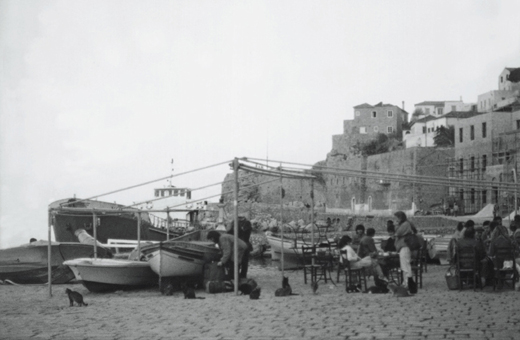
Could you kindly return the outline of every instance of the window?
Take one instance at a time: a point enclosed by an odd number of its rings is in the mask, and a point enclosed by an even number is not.
[[[456,111],[456,106],[454,105],[451,106],[451,111]]]
[[[358,117],[360,116],[360,111],[355,111],[355,116]]]
[[[482,155],[482,171],[485,171],[487,166],[487,155]]]
[[[459,128],[459,142],[462,143],[463,141],[463,128]]]
[[[425,114],[428,115],[430,114],[430,108],[425,108]]]
[[[464,158],[460,158],[459,163],[460,168],[459,172],[462,173],[463,173],[464,168],[463,159]]]
[[[471,203],[474,204],[475,204],[475,189],[472,188],[470,192]]]
[[[360,128],[360,134],[367,134],[367,128],[363,126],[361,127]]]
[[[475,170],[475,158],[473,155],[470,159],[470,164],[471,172],[474,172]]]
[[[374,126],[373,130],[375,130],[373,131],[377,133],[379,130],[378,126]]]
[[[438,108],[437,110],[437,114],[440,115],[444,114],[443,113],[443,108]]]
[[[460,200],[464,200],[464,190],[462,189],[461,188],[459,194]]]
[[[426,126],[422,127],[422,132],[425,133],[426,133],[426,127],[424,127]]]
[[[483,122],[482,125],[482,138],[486,138],[487,136],[487,126],[486,122]]]
[[[391,110],[390,109],[387,113],[387,117],[391,118],[392,116],[393,118],[393,111]]]
[[[388,126],[387,128],[387,132],[389,133],[393,133],[393,127],[392,126]]]
[[[487,190],[482,190],[482,194],[481,192],[482,198],[482,202],[483,204],[487,204]]]
[[[372,111],[372,118],[377,118],[377,112],[376,111]]]
[[[519,130],[520,130],[520,120],[516,120],[516,129]]]
[[[474,125],[471,125],[470,128],[470,140],[474,140],[475,136],[475,132]]]
[[[503,77],[501,75],[500,80],[500,82],[503,83]]]

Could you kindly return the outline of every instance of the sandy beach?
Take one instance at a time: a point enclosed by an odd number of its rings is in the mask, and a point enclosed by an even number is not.
[[[196,291],[197,295],[206,299],[185,300],[182,291],[170,296],[161,295],[158,287],[140,290],[100,294],[90,292],[80,284],[53,285],[53,297],[49,298],[47,285],[28,285],[22,286],[0,285],[0,339],[303,339],[517,339],[520,335],[519,293],[510,289],[494,292],[491,286],[481,290],[448,291],[444,278],[447,266],[429,265],[424,277],[423,288],[413,297],[395,298],[388,294],[345,293],[344,276],[338,286],[320,281],[317,295],[313,294],[309,285],[303,284],[303,271],[285,271],[297,296],[275,297],[273,292],[281,286],[281,273],[276,267],[251,265],[249,277],[254,278],[262,288],[260,300],[250,300],[248,296],[237,296],[233,293],[208,294],[201,290]],[[83,294],[87,307],[70,307],[65,291],[68,287]]]

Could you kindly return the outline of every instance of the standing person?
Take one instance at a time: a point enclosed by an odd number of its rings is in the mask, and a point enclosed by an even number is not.
[[[407,287],[412,293],[416,293],[416,284],[412,278],[411,259],[411,252],[408,246],[405,241],[406,236],[413,234],[412,225],[407,219],[406,214],[402,211],[397,211],[394,215],[398,220],[398,225],[395,234],[397,238],[395,244],[396,249],[399,253],[400,265],[403,272],[404,279],[403,286]]]
[[[495,205],[494,203],[493,210],[493,214],[494,220],[499,214],[499,206],[497,202]]]
[[[248,265],[250,254],[253,248],[250,241],[250,237],[252,230],[252,226],[250,221],[246,218],[242,216],[239,216],[238,221],[238,238],[243,241],[247,244],[247,248],[244,253],[242,259],[240,268],[240,278],[246,278],[248,270]],[[228,229],[227,233],[234,236],[234,222],[232,221]]]
[[[459,211],[459,207],[457,203],[455,201],[453,208],[453,214],[454,216],[458,216]]]
[[[233,278],[234,268],[234,236],[229,234],[222,234],[219,232],[214,230],[210,230],[207,235],[207,239],[213,242],[218,245],[222,252],[222,256],[220,260],[217,264],[219,266],[223,266],[227,271],[227,278],[229,279]],[[238,238],[238,263],[240,264],[242,261],[244,253],[247,249],[247,244],[242,240]]]

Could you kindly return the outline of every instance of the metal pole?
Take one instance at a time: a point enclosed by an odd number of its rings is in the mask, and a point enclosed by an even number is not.
[[[314,180],[311,180],[311,242],[313,246],[314,244],[314,226],[314,205],[315,207],[314,198]]]
[[[284,277],[284,238],[283,217],[283,188],[282,175],[280,172],[280,221],[281,241],[281,265],[282,277]]]
[[[515,203],[514,201],[515,215],[516,215],[518,210],[517,197],[517,181],[516,168],[514,168],[512,170],[513,174],[513,178],[515,185],[514,197]],[[516,161],[515,163],[515,167],[516,167]],[[519,227],[518,225],[517,228]]]
[[[169,208],[167,208],[167,219],[166,217],[167,221],[167,240],[169,240],[170,228],[170,221]]]
[[[49,211],[48,216],[48,274],[49,294],[49,298],[52,298],[52,277],[51,273],[52,269],[51,262],[51,253],[52,249],[51,242],[51,230],[52,218],[51,211]]]
[[[238,276],[239,278],[238,269],[238,211],[238,190],[239,192],[238,183],[238,172],[239,168],[238,164],[238,160],[239,159],[235,158],[233,163],[234,173],[234,230],[234,290],[236,295],[238,295]]]
[[[94,258],[97,259],[97,216],[94,210],[93,212],[93,226],[94,244]]]
[[[141,235],[141,214],[139,211],[137,214],[137,222],[138,220],[137,227],[138,228],[137,230],[138,242],[137,247],[138,253],[137,251],[138,257],[139,260],[141,256],[141,249],[140,245]]]

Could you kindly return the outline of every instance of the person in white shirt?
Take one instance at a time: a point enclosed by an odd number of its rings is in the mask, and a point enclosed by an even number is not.
[[[343,251],[340,260],[342,264],[344,260],[345,261],[349,261],[351,269],[363,268],[362,267],[371,269],[372,275],[384,281],[388,282],[388,279],[384,275],[382,270],[376,259],[372,258],[369,256],[362,258],[359,257],[356,252],[351,246],[352,238],[348,236],[343,236],[339,242],[339,248]]]

